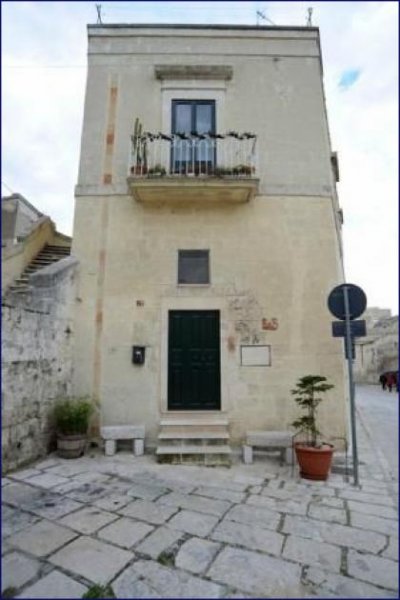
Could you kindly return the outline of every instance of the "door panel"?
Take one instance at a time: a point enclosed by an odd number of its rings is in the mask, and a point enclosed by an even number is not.
[[[170,311],[169,318],[168,379],[168,410],[220,410],[220,336],[219,311],[187,311]]]

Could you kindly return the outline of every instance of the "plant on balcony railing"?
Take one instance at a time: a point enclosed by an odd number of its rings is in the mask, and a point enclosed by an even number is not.
[[[137,175],[145,175],[147,172],[147,134],[142,132],[143,128],[141,123],[137,117],[134,124],[134,132],[132,136],[131,135],[133,154],[133,164],[131,167],[131,173]]]
[[[166,174],[166,170],[161,164],[157,164],[153,167],[149,168],[147,173],[149,177],[165,176]]]
[[[241,175],[250,176],[254,173],[255,169],[250,165],[242,164],[236,165],[238,166],[233,167],[232,171],[234,175]]]
[[[226,167],[216,166],[211,174],[215,175],[217,177],[223,177],[244,176],[251,177],[255,172],[255,168],[250,165],[240,164],[233,167]]]
[[[249,132],[239,133],[235,131],[230,131],[225,134],[219,134],[211,132],[201,133],[194,131],[189,133],[181,132],[170,134],[144,132],[140,121],[136,118],[132,142],[132,159],[130,173],[135,176],[157,177],[166,175],[185,176],[250,177],[255,173],[255,153],[256,135]]]

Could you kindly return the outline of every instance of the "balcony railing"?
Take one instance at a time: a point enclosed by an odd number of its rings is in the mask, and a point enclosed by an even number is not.
[[[169,135],[161,133],[154,134],[146,132],[139,136],[132,136],[128,177],[155,177],[170,176],[184,178],[194,176],[240,178],[253,178],[257,177],[256,135],[248,132],[241,134],[232,131],[225,134],[183,134],[178,133]]]

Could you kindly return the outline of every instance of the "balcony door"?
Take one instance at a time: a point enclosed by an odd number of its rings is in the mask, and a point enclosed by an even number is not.
[[[192,173],[196,174],[212,172],[215,164],[215,140],[206,137],[202,138],[202,134],[215,134],[215,100],[172,100],[172,133],[176,134],[172,143],[171,164],[173,173]]]

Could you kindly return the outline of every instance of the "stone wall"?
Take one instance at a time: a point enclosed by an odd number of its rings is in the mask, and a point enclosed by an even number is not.
[[[28,463],[46,454],[51,446],[54,436],[51,419],[51,411],[54,401],[57,397],[70,395],[72,374],[72,347],[74,335],[72,320],[77,261],[73,258],[68,257],[33,274],[30,280],[30,291],[22,294],[7,294],[2,301],[2,469],[3,473]]]
[[[379,384],[379,376],[386,371],[397,371],[399,358],[398,349],[398,317],[394,316],[386,319],[382,319],[369,329],[367,330],[368,336],[364,338],[358,338],[356,341],[356,359],[354,363],[354,371],[356,383]]]

